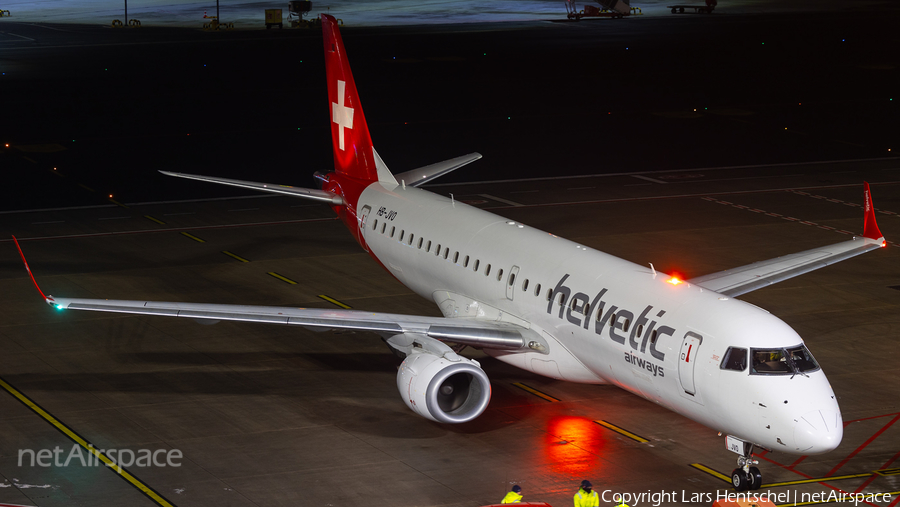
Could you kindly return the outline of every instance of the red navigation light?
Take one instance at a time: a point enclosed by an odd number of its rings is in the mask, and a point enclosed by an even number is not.
[[[683,283],[685,283],[676,276],[672,276],[671,278],[667,280],[667,283],[669,283],[673,285],[677,285]]]

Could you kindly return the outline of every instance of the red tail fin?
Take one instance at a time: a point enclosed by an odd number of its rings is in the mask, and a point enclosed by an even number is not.
[[[324,41],[326,69],[331,120],[334,160],[337,173],[354,178],[371,181],[378,181],[378,172],[371,139],[342,40],[335,18],[323,13],[321,17]]]

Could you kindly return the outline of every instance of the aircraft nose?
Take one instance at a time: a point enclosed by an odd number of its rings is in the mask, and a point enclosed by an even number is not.
[[[819,454],[828,452],[834,449],[840,444],[843,434],[843,425],[840,412],[825,409],[810,411],[797,420],[794,426],[794,437],[796,450],[805,454]]]

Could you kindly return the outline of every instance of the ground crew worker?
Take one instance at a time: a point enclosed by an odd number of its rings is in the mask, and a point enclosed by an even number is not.
[[[629,506],[624,501],[624,499],[620,497],[619,501],[618,502],[615,507],[631,507]]]
[[[599,498],[597,492],[592,491],[592,485],[588,480],[583,480],[580,488],[574,496],[574,507],[599,507]]]
[[[503,504],[510,504],[519,503],[524,496],[520,494],[522,490],[519,485],[514,485],[511,490],[511,491],[507,493],[500,503]]]

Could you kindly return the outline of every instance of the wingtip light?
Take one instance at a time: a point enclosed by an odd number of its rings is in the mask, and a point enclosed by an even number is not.
[[[674,285],[678,285],[684,282],[676,276],[673,276],[666,280],[667,283]]]

